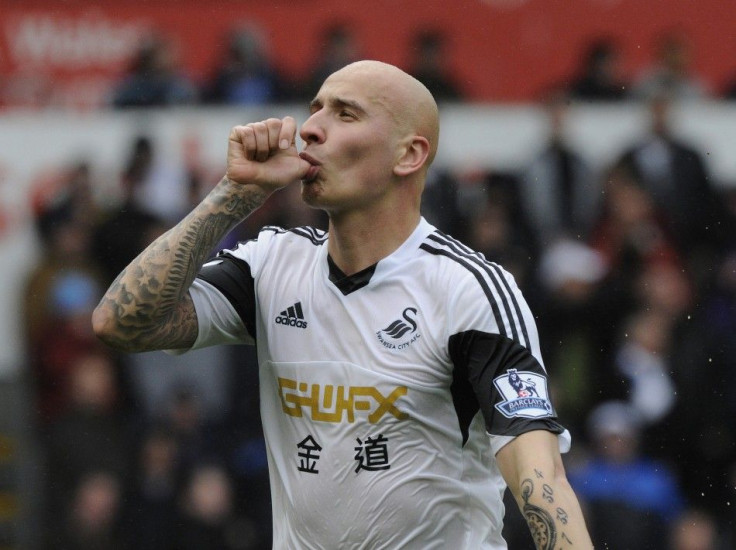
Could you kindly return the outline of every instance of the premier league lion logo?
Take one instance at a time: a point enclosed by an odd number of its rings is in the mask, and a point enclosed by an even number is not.
[[[517,393],[518,397],[528,397],[535,396],[540,397],[536,389],[536,384],[530,377],[525,380],[522,380],[517,371],[517,369],[508,369],[508,381],[511,386]]]

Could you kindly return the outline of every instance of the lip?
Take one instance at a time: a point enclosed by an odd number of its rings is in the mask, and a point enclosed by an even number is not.
[[[322,164],[321,163],[312,157],[312,156],[305,152],[301,152],[300,154],[299,152],[299,157],[311,164],[313,166],[319,166]]]
[[[320,170],[321,163],[305,152],[301,152],[299,155],[300,157],[311,165],[304,177],[302,178],[302,182],[306,183],[310,183],[316,180]]]

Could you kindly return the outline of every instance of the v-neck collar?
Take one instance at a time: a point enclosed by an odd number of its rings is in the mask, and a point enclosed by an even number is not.
[[[422,217],[420,222],[410,236],[393,252],[378,262],[352,275],[346,275],[335,263],[331,256],[327,253],[328,278],[342,294],[346,296],[368,285],[378,272],[378,275],[404,263],[406,254],[414,251],[428,234],[432,232],[435,228]]]
[[[327,258],[329,273],[329,280],[341,291],[343,295],[347,295],[367,285],[370,281],[377,267],[377,263],[367,267],[352,275],[346,275],[335,263],[328,253]]]

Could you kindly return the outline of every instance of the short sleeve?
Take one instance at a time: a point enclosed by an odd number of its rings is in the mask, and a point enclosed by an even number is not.
[[[528,431],[543,429],[556,434],[567,434],[565,430],[558,422],[549,393],[547,374],[542,360],[535,320],[512,276],[498,265],[487,261],[479,255],[474,257],[465,255],[466,269],[456,279],[450,317],[449,354],[454,367],[454,389],[457,404],[460,400],[457,396],[462,395],[473,405],[460,408],[461,424],[470,420],[477,410],[481,411],[495,452],[512,438]],[[561,449],[569,447],[569,433],[560,439]]]
[[[202,279],[195,279],[188,291],[193,301],[198,323],[198,335],[191,348],[166,350],[170,355],[179,355],[193,350],[211,346],[244,343],[253,343],[254,339],[249,334],[238,313],[228,299],[216,288]]]
[[[199,329],[198,336],[192,348],[195,349],[215,345],[247,343],[251,345],[255,342],[232,303],[216,288],[204,280],[196,279],[190,288],[190,292],[197,314]]]

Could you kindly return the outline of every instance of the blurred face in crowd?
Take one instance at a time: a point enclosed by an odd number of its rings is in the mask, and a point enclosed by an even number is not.
[[[99,353],[92,353],[80,358],[75,364],[72,372],[71,387],[71,397],[76,406],[86,410],[97,411],[106,411],[114,404],[116,391],[115,390],[114,367],[109,357]]]
[[[717,528],[713,519],[705,514],[697,511],[690,511],[682,515],[673,526],[672,545],[673,550],[716,550],[717,546]]]
[[[232,501],[232,494],[229,479],[221,468],[210,466],[204,466],[197,469],[193,474],[188,487],[187,500],[188,509],[192,515],[210,524],[216,524],[225,519],[231,511]]]
[[[103,472],[90,474],[82,479],[76,493],[73,510],[75,525],[85,533],[106,530],[116,519],[120,502],[120,488],[118,480],[110,474]]]

